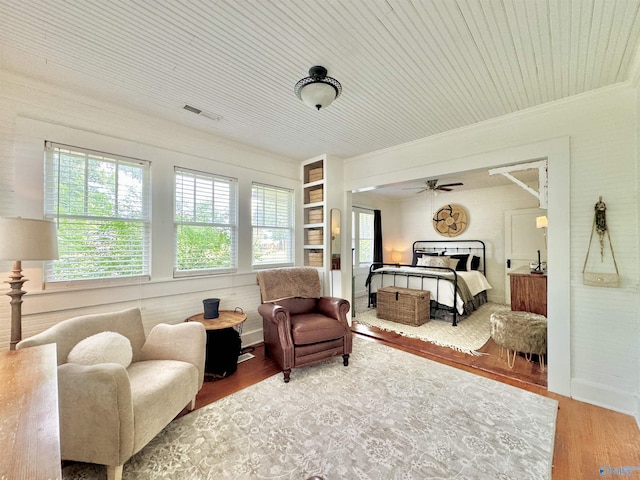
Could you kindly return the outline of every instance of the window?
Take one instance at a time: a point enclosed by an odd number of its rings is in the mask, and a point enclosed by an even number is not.
[[[45,262],[45,281],[49,282],[140,277],[149,275],[150,230],[149,183],[149,162],[68,146],[47,142],[45,149],[45,217],[55,220],[58,226],[59,260]]]
[[[373,260],[374,228],[374,215],[372,211],[354,207],[352,215],[352,233],[353,231],[352,247],[354,251],[354,258],[355,266],[359,266],[365,264],[371,264]]]
[[[294,194],[292,190],[253,183],[252,189],[252,238],[253,242],[252,263],[253,267],[285,266],[294,264],[294,232],[295,228],[294,213]]]
[[[174,276],[183,276],[227,272],[236,268],[237,234],[237,180],[221,176],[175,167],[175,227],[176,249]]]

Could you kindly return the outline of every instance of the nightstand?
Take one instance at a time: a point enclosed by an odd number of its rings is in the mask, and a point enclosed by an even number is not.
[[[547,277],[546,273],[540,274],[535,274],[530,272],[529,268],[522,268],[509,273],[510,283],[511,311],[524,311],[543,315],[547,317]]]

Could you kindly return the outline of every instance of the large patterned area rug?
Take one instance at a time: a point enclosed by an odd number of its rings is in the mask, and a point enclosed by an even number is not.
[[[473,355],[480,355],[477,351],[490,339],[490,315],[494,312],[510,311],[510,306],[489,302],[484,304],[470,315],[460,321],[456,327],[452,326],[450,321],[433,319],[420,326],[413,326],[376,318],[376,308],[357,311],[355,319],[359,323],[367,326],[379,328],[383,330],[395,332],[407,337],[416,338],[442,346]]]
[[[317,365],[293,370],[291,383],[285,384],[279,374],[175,420],[147,446],[124,465],[124,479],[220,480],[267,479],[303,480],[317,474],[328,480],[357,479],[361,480],[490,479],[538,480],[551,478],[557,401],[419,357],[366,339],[355,338],[350,366],[344,367],[340,356]],[[75,463],[63,469],[63,479],[106,479],[106,467]]]

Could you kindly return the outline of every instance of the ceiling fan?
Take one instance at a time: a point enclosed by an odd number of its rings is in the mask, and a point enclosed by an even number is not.
[[[410,187],[405,189],[418,189],[417,195],[418,194],[423,192],[450,191],[454,190],[450,187],[462,186],[464,184],[459,182],[439,185],[437,185],[439,179],[434,179],[432,180],[425,180],[425,187]]]

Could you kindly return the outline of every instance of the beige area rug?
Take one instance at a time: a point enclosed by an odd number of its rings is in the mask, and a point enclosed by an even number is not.
[[[171,423],[151,443],[124,465],[123,479],[220,480],[303,480],[313,475],[320,475],[327,480],[421,480],[430,479],[485,480],[533,480],[550,479],[554,442],[557,401],[362,338],[355,338],[350,365],[344,368],[341,356],[313,366],[293,370],[290,383],[285,384],[279,374],[191,413]],[[63,468],[64,480],[106,479],[106,468],[101,466],[77,464]]]
[[[473,355],[482,355],[477,351],[490,339],[490,315],[494,312],[510,311],[510,306],[489,302],[483,305],[469,316],[459,322],[457,326],[453,327],[450,321],[432,319],[426,323],[417,327],[377,318],[376,317],[376,308],[357,311],[355,319],[358,323],[388,331],[392,331],[408,337],[420,339],[441,346],[451,348],[458,351]]]

